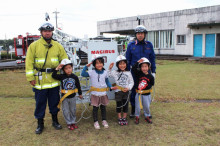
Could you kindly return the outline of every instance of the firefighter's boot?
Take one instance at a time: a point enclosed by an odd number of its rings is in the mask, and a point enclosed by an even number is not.
[[[44,126],[44,120],[42,119],[38,119],[38,125],[36,130],[35,131],[36,134],[41,134],[43,132]]]
[[[62,127],[59,123],[57,118],[57,114],[53,114],[52,117],[52,125],[55,129],[59,130],[63,128]]]

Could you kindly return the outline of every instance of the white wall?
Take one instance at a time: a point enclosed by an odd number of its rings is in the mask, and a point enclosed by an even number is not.
[[[159,50],[155,49],[156,54],[157,53],[163,54],[186,55],[193,55],[193,34],[197,34],[220,33],[220,26],[213,26],[211,29],[207,27],[200,27],[198,30],[187,27],[189,23],[210,23],[219,22],[220,24],[220,5],[216,5],[218,6],[212,6],[200,8],[176,11],[161,13],[146,15],[141,15],[140,17],[142,21],[141,22],[147,29],[148,31],[169,30],[174,30],[174,49],[162,49],[162,48]],[[125,30],[123,31],[134,29],[137,25],[138,22],[136,21],[137,17],[135,16],[136,17],[132,17],[102,21],[98,21],[97,26],[98,34],[106,32],[116,31],[120,30],[121,31]],[[184,44],[178,45],[176,41],[177,34],[178,35],[186,35],[186,42],[185,46]],[[203,54],[205,49],[205,45],[203,45]],[[203,44],[205,43],[205,39],[203,39]]]

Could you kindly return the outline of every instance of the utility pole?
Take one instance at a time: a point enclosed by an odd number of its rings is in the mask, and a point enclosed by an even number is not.
[[[52,13],[55,13],[56,24],[56,28],[58,28],[58,26],[57,23],[58,25],[57,20],[57,14],[61,13],[59,12],[57,12],[57,8],[55,12]]]
[[[7,39],[6,41],[7,38],[5,33],[5,38],[4,47],[7,51],[7,58],[8,60],[9,49],[7,47]]]
[[[4,46],[0,46],[0,63],[1,61],[1,55],[2,47]]]

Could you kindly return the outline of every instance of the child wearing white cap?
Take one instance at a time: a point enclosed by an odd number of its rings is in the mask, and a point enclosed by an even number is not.
[[[80,98],[82,99],[82,93],[79,80],[77,76],[76,75],[72,73],[73,67],[71,66],[73,66],[72,62],[68,59],[63,59],[60,64],[59,64],[55,70],[52,75],[53,78],[61,81],[61,83],[62,91],[61,89],[62,97],[60,100],[60,104],[59,102],[58,107],[59,109],[61,104],[62,104],[62,109],[64,118],[67,124],[68,129],[71,130],[77,129],[78,127],[75,122],[76,118],[76,98],[75,96],[78,91],[78,93]],[[63,68],[64,74],[57,74],[57,73],[61,68],[62,70]]]
[[[91,88],[90,88],[89,92],[91,92],[91,104],[93,107],[93,113],[94,125],[95,129],[100,129],[100,126],[98,120],[98,110],[100,106],[102,118],[102,126],[103,124],[104,128],[108,128],[109,126],[106,119],[106,106],[109,102],[108,98],[107,93],[108,90],[115,89],[111,84],[108,79],[107,72],[104,68],[104,61],[103,57],[98,54],[94,54],[92,57],[91,63],[87,64],[83,69],[82,73],[80,74],[84,77],[90,77]],[[93,70],[86,71],[91,64],[96,68]]]
[[[152,124],[152,122],[150,118],[151,116],[150,111],[151,97],[152,87],[154,84],[154,78],[152,74],[150,73],[149,72],[151,65],[151,64],[147,58],[143,57],[132,67],[132,71],[133,71],[138,82],[138,87],[136,88],[135,105],[135,117],[136,115],[135,123],[138,124],[139,124],[139,122],[140,110],[143,108],[145,119],[146,122]]]
[[[130,71],[128,71],[127,66],[127,62],[126,58],[122,55],[119,55],[116,59],[116,65],[118,69],[119,70],[111,70],[114,64],[115,63],[111,63],[109,67],[108,73],[109,77],[113,77],[115,81],[117,89],[115,91],[116,109],[117,114],[118,112],[118,124],[122,126],[128,124],[127,117],[128,108],[129,96],[129,92],[132,88],[134,85],[133,77],[132,76]],[[121,112],[123,108],[123,116],[122,116]]]

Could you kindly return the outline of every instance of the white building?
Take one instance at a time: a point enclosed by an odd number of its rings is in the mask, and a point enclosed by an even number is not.
[[[147,39],[153,43],[156,55],[157,54],[182,55],[189,55],[197,57],[213,57],[220,56],[220,5],[216,5],[218,6],[213,6],[191,9],[176,11],[167,12],[154,14],[144,15],[138,16],[141,20],[141,25],[143,25],[147,28],[148,32]],[[105,33],[115,33],[123,35],[129,35],[134,34],[134,28],[138,25],[137,16],[133,16],[135,17],[130,17],[110,20],[104,21],[99,21],[97,24],[98,31],[98,35]]]

